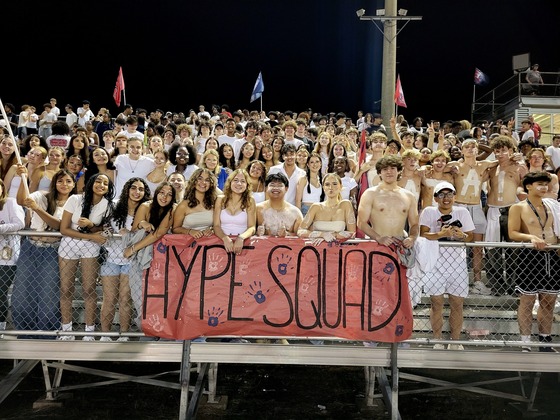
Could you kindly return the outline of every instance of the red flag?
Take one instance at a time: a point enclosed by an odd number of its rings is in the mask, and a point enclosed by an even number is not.
[[[120,106],[121,102],[121,92],[124,91],[125,87],[123,75],[122,71],[122,67],[120,67],[119,72],[114,90],[113,97],[118,108]]]
[[[367,154],[366,155],[367,145],[367,132],[363,128],[360,141],[360,148],[358,164],[358,169],[365,163]],[[357,200],[358,206],[362,195],[369,186],[368,183],[367,171],[361,175]],[[356,233],[356,238],[365,238],[365,234],[361,230],[357,228]]]
[[[398,106],[406,108],[407,106],[405,100],[403,91],[400,79],[400,75],[398,75],[396,85],[395,93],[394,97],[394,101]]]

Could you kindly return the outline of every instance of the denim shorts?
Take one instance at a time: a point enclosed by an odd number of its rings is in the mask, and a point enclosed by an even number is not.
[[[130,270],[130,264],[120,265],[108,262],[105,262],[100,268],[100,276],[118,276],[122,274],[128,275]]]

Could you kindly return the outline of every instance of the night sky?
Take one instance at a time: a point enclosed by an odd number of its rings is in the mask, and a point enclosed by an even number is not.
[[[261,0],[223,1],[126,1],[68,2],[55,0],[28,2],[26,11],[16,1],[4,5],[4,41],[11,51],[9,63],[4,54],[0,98],[19,107],[26,102],[38,108],[52,96],[57,97],[61,110],[66,102],[77,108],[82,99],[90,99],[94,112],[103,105],[116,114],[117,109],[112,97],[119,66],[123,67],[127,101],[136,107],[186,112],[200,104],[227,103],[233,108],[259,109],[259,102],[248,103],[258,73],[262,70],[265,87],[263,109],[300,111],[309,108],[321,113],[343,111],[354,117],[358,109],[378,111],[382,36],[372,23],[359,21],[354,12],[363,7],[370,16],[384,1],[346,0],[286,0],[274,2]],[[560,0],[473,0],[465,1],[435,0],[400,0],[397,7],[408,9],[408,15],[424,16],[421,22],[411,21],[398,36],[397,71],[400,75],[408,108],[402,112],[410,122],[415,116],[445,120],[470,118],[474,68],[478,67],[490,77],[492,88],[512,75],[511,56],[530,52],[532,63],[538,62],[542,72],[560,70],[557,21],[560,16]]]

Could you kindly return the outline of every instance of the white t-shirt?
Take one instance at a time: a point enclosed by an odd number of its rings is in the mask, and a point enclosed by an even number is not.
[[[350,194],[351,190],[355,188],[358,185],[354,178],[349,176],[346,176],[342,178],[342,189],[341,193],[342,199],[350,199]]]
[[[56,146],[61,147],[65,149],[67,149],[71,138],[70,136],[60,135],[51,135],[46,139],[47,145],[48,143],[49,148],[52,147]]]
[[[76,194],[71,196],[70,196],[65,204],[63,209],[68,212],[72,214],[72,218],[71,229],[77,230],[78,226],[78,222],[81,217],[82,209],[83,198],[83,194]],[[102,198],[100,202],[92,207],[88,219],[98,227],[101,223],[107,211],[108,203],[108,199]]]
[[[560,147],[549,146],[546,150],[546,153],[551,156],[552,162],[555,168],[559,168],[560,166]]]
[[[233,147],[234,142],[239,139],[235,138],[237,137],[230,137],[225,134],[222,134],[218,139],[218,143],[220,146],[225,143],[226,143]]]
[[[83,127],[85,127],[85,122],[89,121],[95,117],[94,113],[89,108],[86,112],[83,117],[78,116],[85,111],[84,110],[83,107],[79,107],[77,111],[78,119],[78,124]]]
[[[281,173],[287,177],[289,181],[289,186],[284,199],[291,204],[295,205],[296,192],[297,184],[300,178],[306,176],[306,172],[302,169],[296,166],[294,171],[291,177],[289,177],[284,168],[284,163],[278,165],[272,166],[269,170],[268,175],[272,174]]]
[[[47,223],[34,211],[31,214],[31,219],[30,228],[35,231],[46,231],[48,227]],[[42,210],[46,211],[48,207],[48,202],[45,193],[41,191],[37,191],[29,195],[34,200]],[[62,216],[64,208],[62,207],[57,207],[53,216],[60,220]]]
[[[118,155],[114,164],[116,169],[115,182],[115,189],[116,193],[115,197],[120,197],[120,194],[124,185],[130,178],[135,177],[145,178],[155,167],[154,161],[150,158],[142,155],[138,160],[133,160],[127,155]]]
[[[66,123],[70,128],[75,124],[78,122],[78,118],[77,114],[73,113],[71,114],[67,114],[66,117]]]
[[[115,238],[110,238],[104,245],[108,252],[107,255],[107,262],[119,265],[125,265],[131,263],[128,259],[123,256],[124,250],[125,249],[123,240]],[[134,217],[128,214],[127,216],[124,228],[131,232]],[[111,224],[114,234],[119,234],[119,230],[120,230],[116,224],[115,220],[111,219]]]

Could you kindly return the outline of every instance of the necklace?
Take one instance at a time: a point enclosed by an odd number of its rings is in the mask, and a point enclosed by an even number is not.
[[[134,174],[137,167],[140,161],[140,159],[139,158],[136,162],[136,164],[133,168],[132,165],[132,159],[129,158],[129,166],[131,170],[131,174],[132,173]]]
[[[536,216],[539,224],[541,226],[542,234],[542,239],[545,239],[545,227],[548,220],[548,213],[546,205],[545,206],[543,202],[542,204],[543,209],[544,208],[545,215],[545,219],[544,223],[543,223],[541,218],[534,206],[529,200],[527,197],[526,201]],[[537,207],[541,208],[541,205]]]

